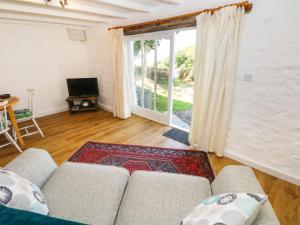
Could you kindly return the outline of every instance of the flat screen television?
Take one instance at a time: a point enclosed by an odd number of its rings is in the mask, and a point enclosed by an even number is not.
[[[98,83],[97,78],[76,78],[74,79],[67,79],[67,81],[69,96],[78,96],[76,97],[85,96],[98,96],[99,94]]]

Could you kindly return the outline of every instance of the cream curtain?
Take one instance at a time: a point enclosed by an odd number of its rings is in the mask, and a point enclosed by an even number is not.
[[[244,8],[231,7],[226,7],[216,12],[212,16],[209,12],[197,16],[197,34],[196,53],[194,73],[195,77],[193,106],[191,130],[189,138],[190,144],[196,146],[202,150],[210,152],[215,152],[219,156],[223,156],[226,142],[227,133],[231,116],[232,103],[233,99],[239,44],[240,35],[245,13]]]
[[[129,86],[129,82],[127,66],[126,57],[126,46],[125,48],[123,29],[111,29],[110,33],[112,41],[112,53],[113,83],[113,94],[114,106],[113,110],[114,112],[114,116],[123,119],[125,119],[131,116],[131,107]]]

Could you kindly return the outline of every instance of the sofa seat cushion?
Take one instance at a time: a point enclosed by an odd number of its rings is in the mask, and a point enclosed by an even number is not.
[[[132,175],[122,201],[116,223],[118,225],[179,225],[182,219],[202,201],[211,195],[211,190],[209,182],[206,178],[192,176],[167,173],[154,172],[136,171]]]
[[[42,188],[43,193],[48,205],[49,211],[49,215],[55,217],[93,225],[113,225],[115,220],[122,197],[128,181],[129,173],[126,169],[109,166],[105,166],[90,164],[75,163],[67,162],[58,168]]]

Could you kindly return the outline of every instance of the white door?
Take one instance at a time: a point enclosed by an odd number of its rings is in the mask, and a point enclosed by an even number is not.
[[[128,42],[130,61],[129,59],[130,68],[129,72],[132,78],[132,86],[133,102],[132,111],[136,114],[168,125],[170,122],[172,111],[172,81],[173,73],[174,55],[173,57],[174,41],[173,32],[171,33],[162,33],[158,35],[149,34],[129,38]]]

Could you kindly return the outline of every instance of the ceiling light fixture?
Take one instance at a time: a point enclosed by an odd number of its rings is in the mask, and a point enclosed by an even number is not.
[[[60,3],[62,7],[66,7],[64,6],[68,5],[68,1],[66,0],[59,0],[59,4]]]
[[[66,7],[64,6],[68,5],[68,0],[58,0],[60,5],[63,7]],[[46,5],[52,0],[44,0],[44,1]]]

